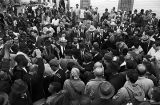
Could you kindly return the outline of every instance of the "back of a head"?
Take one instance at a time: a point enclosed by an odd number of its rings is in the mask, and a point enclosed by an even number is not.
[[[71,75],[70,75],[72,79],[76,79],[75,80],[79,79],[80,72],[78,68],[74,67],[71,69]]]
[[[75,65],[75,63],[71,62],[70,62],[67,64],[67,68],[70,72],[71,70]]]
[[[100,62],[96,62],[94,65],[94,69],[96,69],[98,67],[103,68],[103,64]]]
[[[129,80],[131,83],[135,83],[138,79],[138,72],[137,74],[136,70],[132,69],[133,70],[129,70],[127,73],[127,76]]]
[[[25,56],[21,54],[20,54],[16,56],[14,60],[16,61],[18,65],[25,66],[27,66],[28,62]]]
[[[104,70],[105,69],[98,67],[93,71],[95,76],[98,77],[102,77],[104,74]]]
[[[146,66],[143,64],[139,64],[137,67],[137,69],[139,76],[142,76],[146,74]]]
[[[135,61],[134,63],[134,61],[129,59],[130,60],[126,60],[126,65],[127,69],[136,69],[137,65]]]

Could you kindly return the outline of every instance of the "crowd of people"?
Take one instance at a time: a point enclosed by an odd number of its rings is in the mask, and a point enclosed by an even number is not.
[[[133,11],[116,11],[114,6],[110,13],[107,8],[101,17],[98,11],[98,8],[93,9],[91,5],[82,12],[77,3],[76,8],[65,9],[62,5],[57,9],[55,5],[53,8],[46,7],[42,5],[29,5],[31,4],[25,6],[23,13],[18,13],[17,15],[16,9],[8,8],[7,10],[0,14],[0,105],[141,105],[160,105],[160,57],[160,21],[156,17],[156,13],[154,13],[150,10]]]

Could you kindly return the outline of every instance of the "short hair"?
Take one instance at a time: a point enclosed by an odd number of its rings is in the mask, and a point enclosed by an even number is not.
[[[136,62],[135,62],[132,60],[126,60],[126,68],[129,69],[136,69],[136,66],[137,68]]]
[[[16,61],[18,65],[25,66],[27,65],[25,64],[29,62],[28,61],[24,55],[20,54],[16,56],[14,60]]]
[[[146,73],[146,66],[143,64],[139,64],[137,67],[138,74],[141,76],[145,75]]]
[[[71,70],[75,65],[75,63],[74,62],[70,62],[67,64],[67,68],[70,72]]]
[[[53,86],[52,93],[54,91],[55,92],[59,92],[60,91],[62,86],[61,83],[57,82],[53,82],[49,84],[52,86]]]
[[[137,74],[136,70],[132,69],[127,72],[127,76],[131,83],[135,83],[138,79],[138,72]]]
[[[152,13],[152,16],[156,16],[156,13]]]

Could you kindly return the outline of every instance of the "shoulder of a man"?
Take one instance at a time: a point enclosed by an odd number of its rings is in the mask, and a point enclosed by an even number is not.
[[[153,81],[152,80],[145,77],[139,77],[137,81],[136,80],[136,84],[143,83],[147,83],[145,84],[149,83],[147,84],[153,84]]]

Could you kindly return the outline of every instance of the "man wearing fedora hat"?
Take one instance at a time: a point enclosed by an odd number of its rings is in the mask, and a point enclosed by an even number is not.
[[[109,82],[105,81],[105,82],[100,83],[98,88],[98,92],[99,98],[94,100],[93,100],[91,105],[119,105],[113,100],[112,99],[113,94],[114,96],[115,89],[114,88]]]

